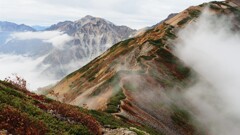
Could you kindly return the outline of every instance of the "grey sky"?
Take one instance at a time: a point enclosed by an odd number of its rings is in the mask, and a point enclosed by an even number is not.
[[[118,25],[125,25],[129,26],[133,28],[141,28],[153,25],[159,22],[166,17],[171,13],[179,12],[183,10],[192,5],[197,5],[211,0],[0,0],[0,21],[10,21],[18,23],[24,23],[30,25],[50,25],[56,23],[60,21],[71,20],[77,20],[86,15],[90,15],[104,18]]]

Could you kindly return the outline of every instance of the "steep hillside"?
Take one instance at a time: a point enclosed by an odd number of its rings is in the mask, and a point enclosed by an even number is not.
[[[179,30],[183,28],[188,24],[196,22],[201,13],[207,6],[213,14],[222,14],[233,15],[239,21],[239,6],[233,3],[223,2],[213,2],[196,6],[191,7],[149,30],[141,35],[118,43],[109,49],[103,54],[95,59],[85,66],[69,75],[56,85],[56,86],[49,90],[48,97],[70,104],[98,110],[103,110],[107,112],[136,123],[146,125],[156,130],[161,134],[174,135],[181,135],[204,134],[204,131],[193,126],[194,120],[189,113],[182,108],[179,108],[177,104],[168,94],[172,91],[180,91],[193,81],[189,78],[193,72],[187,67],[173,54],[172,50],[174,43],[180,40],[176,35]]]
[[[141,133],[147,135],[148,133],[155,134],[154,132],[149,129],[145,127],[134,125],[120,120],[108,114],[103,112],[93,111],[89,111],[85,109],[61,103],[50,99],[43,96],[39,96],[17,86],[7,82],[0,81],[0,134],[3,135],[7,134],[30,135],[40,135],[51,134],[64,135],[68,134],[75,135],[113,135],[110,133],[117,133],[120,135],[137,135],[137,133]]]
[[[83,113],[78,108],[67,105],[62,104],[46,98],[42,96],[38,96],[25,90],[17,88],[15,86],[5,82],[0,82],[0,110],[1,108],[0,115],[0,130],[7,130],[8,133],[15,134],[39,134],[54,133],[52,134],[63,133],[75,134],[78,132],[84,134],[91,134],[90,130],[97,134],[102,131],[99,123],[95,119],[90,116]]]

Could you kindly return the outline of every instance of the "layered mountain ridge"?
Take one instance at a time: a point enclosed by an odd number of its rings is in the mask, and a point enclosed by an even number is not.
[[[0,32],[17,32],[32,31],[37,31],[31,27],[24,24],[20,24],[20,25],[10,22],[4,21],[5,22],[0,21]]]
[[[72,73],[66,77],[54,87],[48,91],[47,96],[65,103],[85,107],[91,109],[102,110],[133,122],[151,127],[159,132],[159,134],[176,135],[206,134],[199,127],[195,127],[192,117],[184,108],[179,108],[178,104],[167,92],[182,90],[193,81],[190,77],[193,72],[178,58],[173,54],[174,43],[180,40],[177,36],[178,31],[190,24],[196,22],[198,18],[205,9],[209,7],[210,11],[218,15],[222,14],[235,16],[237,21],[239,14],[239,5],[229,2],[212,2],[196,6],[191,7],[159,24],[139,36],[120,42],[116,44],[101,55],[82,68]],[[187,102],[185,105],[189,105]]]
[[[114,44],[125,39],[129,38],[137,30],[133,30],[125,26],[117,26],[110,22],[105,20],[105,19],[93,17],[88,15],[88,16],[74,22],[68,21],[59,23],[50,27],[46,30],[54,30],[61,31],[67,34],[73,38],[63,50],[59,49],[54,50],[47,56],[43,62],[45,64],[50,64],[51,66],[47,70],[51,72],[55,72],[57,67],[63,67],[69,65],[69,61],[78,63],[82,61],[80,66],[85,64],[99,55],[105,51]],[[66,75],[65,68],[59,70],[59,75],[62,76]]]
[[[9,55],[18,55],[32,59],[34,61],[38,59],[42,59],[38,64],[34,70],[41,72],[38,76],[41,78],[50,78],[53,80],[58,80],[87,63],[105,51],[114,44],[118,42],[126,39],[135,34],[136,30],[134,30],[126,26],[118,26],[104,19],[88,15],[76,21],[69,21],[61,22],[57,24],[51,26],[45,30],[35,32],[30,30],[22,31],[15,31],[9,32],[5,31],[1,33],[3,39],[0,40],[0,54]]]

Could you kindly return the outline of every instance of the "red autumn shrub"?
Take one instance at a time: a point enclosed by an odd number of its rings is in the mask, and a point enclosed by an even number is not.
[[[47,130],[44,124],[40,121],[35,121],[31,119],[25,114],[23,114],[17,110],[10,106],[5,105],[2,109],[1,107],[0,116],[0,129],[2,129],[6,130],[10,133],[12,134],[25,135],[44,135],[47,131]]]
[[[93,133],[97,135],[102,134],[102,131],[100,123],[97,121],[91,116],[80,112],[78,108],[71,106],[72,105],[61,104],[57,102],[54,102],[53,104],[52,102],[50,107],[56,114],[60,114],[63,117],[65,117],[75,122],[78,122],[88,127]]]

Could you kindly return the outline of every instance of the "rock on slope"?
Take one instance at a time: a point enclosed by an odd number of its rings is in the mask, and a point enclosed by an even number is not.
[[[211,11],[217,14],[234,14],[239,18],[239,9],[232,6],[238,6],[232,3],[222,2],[213,2],[189,8],[149,30],[142,35],[137,37],[120,42],[109,49],[103,54],[98,57],[82,68],[74,72],[66,77],[48,92],[47,96],[65,103],[86,107],[91,109],[102,110],[116,115],[124,119],[140,124],[148,126],[160,133],[171,135],[182,135],[203,134],[203,131],[193,126],[190,114],[182,108],[179,108],[176,102],[171,102],[170,97],[165,93],[174,90],[181,91],[185,86],[191,82],[189,78],[191,74],[191,70],[184,65],[172,52],[172,48],[178,39],[176,33],[185,26],[190,23],[194,23],[206,6],[209,6]]]

